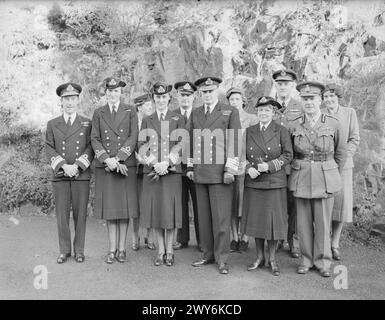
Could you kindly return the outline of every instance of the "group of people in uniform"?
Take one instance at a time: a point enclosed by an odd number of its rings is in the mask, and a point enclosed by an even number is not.
[[[275,251],[287,244],[292,257],[301,259],[296,273],[305,274],[313,267],[324,277],[330,277],[331,260],[340,260],[339,241],[344,222],[352,222],[352,179],[353,157],[359,142],[359,130],[355,110],[339,105],[343,90],[337,85],[308,81],[297,83],[297,75],[292,70],[278,70],[272,74],[276,98],[269,96],[258,97],[254,113],[247,113],[247,100],[241,88],[232,87],[226,92],[227,103],[219,102],[218,96],[221,79],[217,77],[203,77],[194,82],[180,81],[172,85],[156,81],[150,93],[136,97],[132,106],[121,101],[122,88],[127,84],[113,76],[104,80],[107,104],[95,110],[91,121],[78,114],[79,98],[82,88],[76,83],[64,83],[55,90],[62,102],[62,115],[48,122],[46,134],[46,150],[53,172],[52,182],[55,198],[60,254],[56,261],[63,264],[73,253],[76,262],[83,262],[91,162],[95,163],[95,190],[94,213],[97,218],[106,220],[109,243],[106,263],[125,262],[128,225],[131,219],[133,228],[132,249],[139,250],[139,226],[145,229],[145,243],[149,249],[157,249],[154,266],[175,265],[174,250],[187,247],[190,240],[189,208],[191,199],[198,250],[202,252],[201,258],[191,264],[195,267],[216,263],[221,274],[228,274],[229,268],[227,262],[230,251],[247,251],[250,236],[256,240],[256,259],[247,267],[249,271],[268,266],[274,276],[281,274]],[[73,212],[75,235],[72,249],[69,223],[71,207]],[[178,109],[169,109],[173,86],[177,93]],[[203,102],[201,106],[192,108],[198,92]],[[294,98],[294,87],[299,92],[300,100]]]

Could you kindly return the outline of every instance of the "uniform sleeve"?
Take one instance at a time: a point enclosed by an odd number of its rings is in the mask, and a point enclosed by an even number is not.
[[[338,164],[339,170],[341,172],[344,166],[346,161],[347,149],[347,143],[346,143],[343,138],[341,125],[338,121],[336,128],[334,138],[334,158],[337,164]]]
[[[90,125],[87,129],[86,136],[86,147],[84,151],[80,157],[76,159],[75,164],[77,164],[82,170],[86,170],[91,164],[93,160],[94,156],[94,154],[91,143],[91,138],[92,124],[90,121]]]
[[[347,143],[347,156],[353,157],[357,150],[359,143],[360,139],[359,132],[359,126],[356,113],[354,109],[351,109],[351,115],[350,119],[348,136]]]
[[[66,164],[66,160],[60,155],[57,152],[55,148],[55,143],[51,120],[47,123],[47,127],[45,139],[45,145],[47,158],[50,162],[51,167],[53,170],[55,175],[57,173],[64,164]]]
[[[293,157],[293,151],[292,144],[289,132],[286,128],[282,127],[280,131],[280,138],[281,150],[281,155],[277,158],[267,162],[269,168],[269,172],[272,173],[279,171],[292,161]]]
[[[123,161],[124,162],[135,150],[137,143],[139,131],[138,124],[138,119],[136,111],[135,111],[133,107],[130,113],[130,131],[128,139],[127,139],[123,145],[119,150],[116,157],[117,157],[119,161]]]
[[[232,174],[236,175],[238,172],[239,164],[239,160],[241,155],[242,149],[242,133],[240,119],[238,110],[234,108],[231,113],[230,117],[229,126],[230,131],[228,137],[227,151],[226,158],[225,171]]]
[[[91,144],[93,149],[95,153],[96,158],[102,163],[109,157],[101,142],[100,118],[100,116],[99,111],[95,111],[92,120],[91,140]]]

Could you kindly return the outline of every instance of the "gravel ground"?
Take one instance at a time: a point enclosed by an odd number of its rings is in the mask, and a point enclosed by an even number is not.
[[[349,242],[345,243],[342,249],[343,261],[331,267],[336,273],[330,278],[322,278],[316,271],[311,271],[306,275],[298,275],[295,271],[299,261],[290,257],[286,251],[279,251],[278,258],[281,269],[281,276],[277,277],[272,276],[267,268],[251,272],[246,271],[246,266],[255,258],[255,245],[252,243],[247,253],[231,253],[229,260],[230,271],[229,275],[220,275],[214,265],[197,268],[191,267],[191,262],[201,256],[193,245],[185,249],[176,252],[176,264],[171,269],[165,266],[157,267],[153,266],[154,252],[143,247],[143,242],[139,251],[135,252],[130,249],[131,231],[129,231],[128,262],[121,264],[106,265],[103,258],[107,250],[107,233],[103,222],[90,217],[87,223],[86,246],[86,262],[78,265],[72,258],[63,265],[57,265],[58,245],[56,226],[56,218],[52,216],[19,216],[1,215],[0,223],[0,299],[161,299],[235,299],[300,299],[385,299],[385,256],[383,252]],[[39,265],[45,266],[48,271],[47,289],[34,289],[34,268]],[[334,284],[338,282],[336,265],[344,265],[347,269],[347,289],[335,289]]]

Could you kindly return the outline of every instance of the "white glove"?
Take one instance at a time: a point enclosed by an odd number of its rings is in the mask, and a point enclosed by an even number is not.
[[[252,179],[253,179],[257,178],[260,174],[260,172],[253,167],[249,168],[247,172],[251,178]]]

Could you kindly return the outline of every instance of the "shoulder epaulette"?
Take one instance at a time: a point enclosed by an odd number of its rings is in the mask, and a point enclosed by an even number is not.
[[[323,116],[325,120],[321,122],[325,122],[327,116],[328,117],[338,121],[338,118],[333,115],[332,115],[328,113],[322,113],[321,117],[322,116]]]

